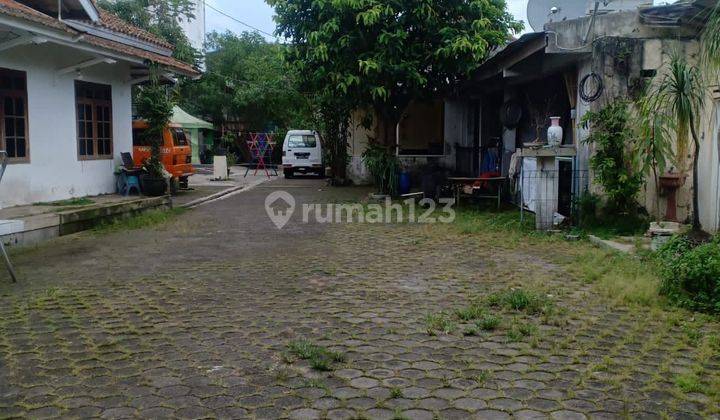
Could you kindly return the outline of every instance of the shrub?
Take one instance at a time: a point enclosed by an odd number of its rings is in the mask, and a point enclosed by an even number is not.
[[[637,208],[637,203],[635,198],[643,184],[643,175],[634,169],[632,155],[626,146],[631,143],[633,133],[629,124],[628,102],[618,100],[609,104],[604,108],[598,111],[589,112],[583,117],[582,124],[591,126],[591,133],[585,142],[594,145],[595,153],[590,159],[590,165],[596,181],[603,187],[607,201],[605,205],[611,213],[622,213],[629,214],[634,213]]]
[[[720,313],[720,240],[716,238],[713,242],[697,245],[689,238],[682,235],[671,240],[659,250],[657,257],[661,270],[661,293],[666,296],[674,304],[692,310],[715,313]]]

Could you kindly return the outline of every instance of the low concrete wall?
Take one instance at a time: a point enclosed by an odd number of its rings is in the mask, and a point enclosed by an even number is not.
[[[0,237],[4,244],[11,246],[25,246],[34,245],[50,239],[90,229],[104,222],[131,217],[149,210],[162,209],[170,209],[172,205],[170,196],[152,198],[145,198],[117,203],[93,206],[85,208],[55,213],[44,214],[31,217],[26,220],[24,231]]]

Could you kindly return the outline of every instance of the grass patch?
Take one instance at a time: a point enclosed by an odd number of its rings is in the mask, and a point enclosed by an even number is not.
[[[40,206],[63,207],[78,207],[92,205],[96,202],[88,198],[74,198],[72,199],[63,200],[52,202],[44,202],[34,203],[33,206]]]
[[[464,308],[456,309],[455,314],[460,320],[465,321],[469,321],[478,319],[482,317],[485,313],[485,309],[481,304],[473,303],[468,306]]]
[[[501,318],[497,316],[493,315],[485,315],[480,319],[476,322],[476,326],[480,329],[484,331],[491,331],[496,330],[499,326],[501,322]]]
[[[632,256],[594,249],[580,253],[575,262],[567,267],[568,271],[583,281],[594,285],[600,293],[620,303],[633,304],[644,306],[664,306],[665,301],[659,294],[659,278],[656,264],[651,258],[643,256]]]
[[[537,326],[533,324],[527,323],[514,323],[512,327],[507,331],[507,335],[508,341],[513,342],[518,342],[522,340],[527,337],[535,337],[539,334],[539,330]]]
[[[489,231],[500,232],[512,232],[516,234],[521,234],[532,235],[536,234],[534,215],[528,212],[523,222],[520,221],[520,215],[518,211],[490,211],[474,209],[461,208],[457,213],[456,219],[453,225],[458,229],[460,233],[466,235],[484,233]]]
[[[174,208],[167,210],[152,210],[133,216],[125,218],[120,218],[107,222],[103,222],[97,225],[93,230],[98,233],[105,233],[129,230],[138,230],[161,224],[166,223],[175,217],[185,213],[187,210],[183,208]]]
[[[342,363],[346,360],[344,354],[330,350],[322,346],[317,345],[307,340],[296,340],[287,345],[287,349],[291,354],[303,360],[307,360],[312,368],[319,371],[329,371],[333,369],[334,364],[338,363]]]
[[[492,294],[487,299],[489,305],[495,307],[502,307],[509,310],[524,312],[531,315],[535,315],[552,311],[554,304],[548,297],[540,293],[523,289],[513,289],[508,291]]]
[[[704,389],[699,377],[694,373],[687,373],[689,374],[678,375],[675,379],[675,384],[682,392],[687,393],[695,392],[702,393]]]
[[[457,326],[450,318],[446,313],[442,312],[437,314],[428,314],[426,318],[426,325],[428,334],[432,335],[436,335],[439,333],[450,334],[456,330]]]
[[[480,330],[477,326],[473,325],[469,326],[467,326],[463,331],[463,335],[466,336],[475,336],[479,335],[480,331]]]
[[[490,372],[486,370],[482,370],[476,377],[475,379],[477,383],[482,385],[483,384],[489,380],[491,376]]]
[[[401,389],[397,387],[393,387],[390,391],[390,397],[394,399],[403,398],[403,393]]]
[[[540,247],[551,247],[557,251],[548,258],[552,261],[562,266],[576,279],[590,283],[604,296],[619,303],[652,307],[664,307],[667,301],[659,295],[659,272],[656,263],[650,255],[643,254],[631,256],[598,249],[587,241],[569,242],[564,239],[564,235],[553,235],[535,231],[533,215],[527,214],[524,222],[520,221],[520,212],[516,209],[509,209],[501,212],[462,208],[457,211],[457,220],[450,228],[463,235],[477,234],[482,237],[484,243],[491,243],[500,248],[532,251]],[[584,238],[584,231],[578,230],[574,232]],[[593,231],[603,237],[599,231]]]

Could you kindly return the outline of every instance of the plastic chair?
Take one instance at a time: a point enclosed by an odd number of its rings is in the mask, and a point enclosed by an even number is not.
[[[2,240],[0,240],[0,251],[1,251],[6,264],[6,266],[11,277],[13,283],[17,283],[17,278],[12,264],[7,253]],[[1,159],[0,168],[0,183],[2,179],[6,169],[7,165],[8,156],[6,151],[0,151],[0,161]]]
[[[117,188],[119,194],[126,197],[132,195],[141,195],[141,189],[139,179],[139,177],[131,172],[132,171],[122,170],[118,175]]]

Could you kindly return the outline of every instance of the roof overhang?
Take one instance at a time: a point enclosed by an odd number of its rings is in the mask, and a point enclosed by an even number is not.
[[[80,34],[76,32],[52,28],[46,25],[36,23],[0,13],[0,26],[7,26],[19,35],[36,39],[40,38],[47,42],[65,46],[90,53],[96,56],[127,62],[139,66],[148,67],[153,60],[170,72],[193,78],[198,77],[201,73],[191,67],[172,58],[150,52],[87,34]]]
[[[473,81],[480,81],[488,79],[502,73],[509,68],[540,51],[544,51],[547,46],[547,37],[545,32],[537,32],[523,35],[521,38],[507,45],[501,50],[491,57],[484,63],[480,67],[475,73],[472,78]]]
[[[81,21],[67,19],[63,21],[69,26],[81,32],[113,41],[118,42],[148,51],[165,56],[172,56],[172,50],[170,49],[161,47],[149,42],[114,31],[100,27]]]

